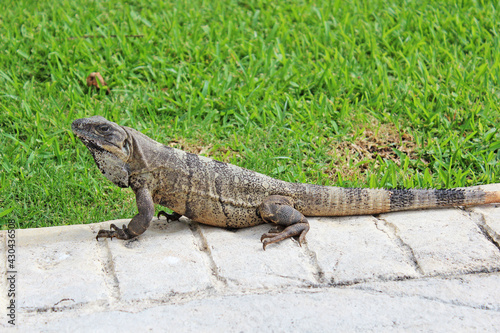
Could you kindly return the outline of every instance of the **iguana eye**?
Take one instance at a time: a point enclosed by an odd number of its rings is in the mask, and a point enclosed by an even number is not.
[[[110,128],[110,126],[105,124],[101,125],[100,124],[97,128],[97,131],[101,133],[105,133],[104,134],[109,132]]]

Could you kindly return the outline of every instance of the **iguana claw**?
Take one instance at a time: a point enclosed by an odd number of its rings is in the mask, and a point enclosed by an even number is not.
[[[169,220],[174,221],[179,220],[180,217],[182,217],[182,215],[175,212],[174,212],[171,214],[169,214],[164,211],[159,211],[157,217],[159,220],[160,216],[164,216],[167,220],[167,221]]]
[[[96,240],[99,240],[99,238],[115,238],[115,237],[119,239],[129,239],[134,237],[129,233],[127,228],[126,225],[123,225],[122,229],[118,228],[115,224],[111,224],[109,228],[114,230],[106,230],[100,229],[96,237]]]
[[[267,245],[278,242],[284,239],[296,236],[299,236],[299,245],[302,246],[302,244],[305,240],[305,236],[309,229],[309,223],[296,223],[286,228],[282,231],[276,228],[272,228],[269,232],[262,235],[261,237],[261,241],[263,244],[263,250],[265,250]]]

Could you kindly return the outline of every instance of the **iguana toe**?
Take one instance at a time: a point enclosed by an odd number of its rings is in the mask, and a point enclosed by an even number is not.
[[[99,239],[100,238],[111,238],[116,237],[115,235],[115,231],[106,230],[100,229],[96,237],[97,242]]]
[[[179,220],[180,217],[182,217],[182,215],[175,212],[174,212],[171,214],[169,214],[164,211],[159,211],[157,217],[159,220],[160,216],[164,216],[167,220],[167,221],[169,220],[174,221]]]
[[[269,231],[261,236],[261,241],[263,244],[263,249],[265,250],[267,245],[278,242],[287,238],[295,236],[299,236],[299,245],[302,245],[305,239],[305,236],[309,230],[309,223],[296,223],[286,228],[280,232],[274,228]]]
[[[111,224],[109,228],[113,230],[106,230],[100,229],[96,237],[96,240],[99,240],[99,238],[111,238],[125,239],[123,240],[129,239],[135,237],[129,233],[127,228],[124,224],[122,229],[118,228],[115,224]]]

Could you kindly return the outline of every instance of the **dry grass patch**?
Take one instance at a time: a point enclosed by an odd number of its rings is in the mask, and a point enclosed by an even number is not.
[[[330,179],[336,181],[339,175],[345,180],[359,180],[364,181],[366,178],[366,171],[373,167],[380,167],[380,159],[386,160],[390,160],[400,166],[402,156],[408,156],[412,161],[420,158],[415,150],[417,148],[412,135],[402,131],[392,124],[379,124],[372,122],[368,127],[359,132],[352,135],[354,141],[347,141],[332,143],[333,148],[327,154],[333,157],[332,165],[335,165],[328,173]],[[426,165],[427,161],[422,160]]]

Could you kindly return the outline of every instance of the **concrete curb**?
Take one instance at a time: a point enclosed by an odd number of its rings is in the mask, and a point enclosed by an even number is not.
[[[178,222],[155,221],[145,234],[133,241],[107,240],[96,242],[95,235],[100,228],[107,228],[111,222],[36,229],[16,230],[15,266],[8,267],[9,231],[0,231],[0,264],[7,269],[2,270],[0,305],[4,310],[15,299],[15,328],[21,331],[145,331],[304,331],[423,330],[427,331],[474,330],[495,331],[500,323],[500,211],[494,204],[466,209],[445,209],[338,218],[311,218],[311,229],[302,248],[294,239],[275,244],[263,251],[259,238],[269,227],[265,225],[233,231],[201,225],[182,219]],[[7,279],[14,274],[15,297],[8,297],[12,285]],[[0,321],[0,327],[10,328],[8,313]],[[500,190],[500,184],[484,186],[486,190]],[[117,220],[114,224],[124,224],[129,220]]]

